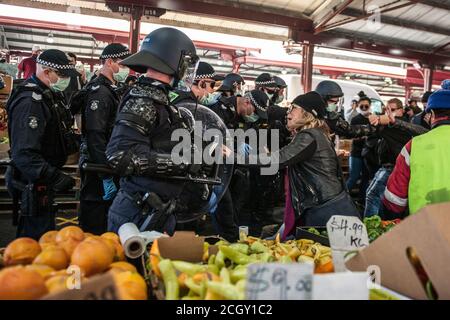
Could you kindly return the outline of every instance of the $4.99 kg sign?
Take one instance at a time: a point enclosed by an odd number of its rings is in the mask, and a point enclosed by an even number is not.
[[[313,270],[313,265],[308,263],[296,264],[264,263],[266,264],[253,264],[248,267],[247,276],[246,292],[247,294],[246,298],[250,300],[310,300],[312,296]]]
[[[335,215],[336,216],[331,217],[327,224],[327,230],[333,254],[333,261],[335,272],[343,272],[347,270],[345,266],[345,256],[348,252],[358,250],[369,245],[369,242],[366,228],[362,221],[356,217]]]

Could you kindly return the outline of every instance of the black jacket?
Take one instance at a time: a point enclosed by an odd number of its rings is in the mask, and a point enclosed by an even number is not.
[[[111,81],[101,74],[97,78],[88,84],[88,90],[86,100],[86,104],[83,108],[82,113],[82,139],[83,143],[82,152],[82,157],[81,161],[88,161],[92,163],[105,165],[108,164],[105,153],[107,145],[111,136],[119,103],[119,97],[115,91],[116,87]]]
[[[343,118],[342,114],[335,112],[327,112],[325,120],[332,133],[334,133],[342,137],[350,139],[354,138],[367,136],[375,132],[375,128],[369,125],[351,125]]]
[[[344,183],[339,162],[333,146],[331,142],[321,129],[316,128],[303,130],[296,134],[292,141],[278,152],[272,154],[272,163],[278,163],[281,168],[288,166],[289,181],[291,189],[291,200],[296,213],[299,215],[306,210],[322,204],[338,196],[341,192],[345,190]]]
[[[73,153],[74,146],[69,145],[71,139],[73,119],[65,103],[63,96],[52,91],[34,75],[16,88],[7,104],[9,134],[11,149],[11,157],[15,167],[20,171],[22,180],[33,183],[39,181],[50,183],[52,178],[65,163],[69,154]]]
[[[352,143],[351,156],[354,157],[361,157],[362,150],[363,150],[366,138],[362,137],[363,138],[354,138]],[[370,123],[367,117],[366,117],[361,114],[359,114],[352,118],[351,123],[352,126],[357,125],[370,125]]]
[[[378,127],[376,135],[381,138],[378,147],[378,153],[381,166],[382,165],[395,165],[396,160],[402,149],[413,137],[428,132],[428,130],[421,126],[413,124],[408,122],[407,117],[397,118],[394,125],[382,126]]]

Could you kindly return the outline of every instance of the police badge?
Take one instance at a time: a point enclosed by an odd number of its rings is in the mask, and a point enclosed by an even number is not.
[[[38,126],[38,121],[37,117],[33,116],[30,116],[28,120],[28,126],[32,129],[36,129]]]
[[[93,100],[90,105],[90,109],[93,111],[97,110],[98,109],[98,105],[99,101],[97,100]]]

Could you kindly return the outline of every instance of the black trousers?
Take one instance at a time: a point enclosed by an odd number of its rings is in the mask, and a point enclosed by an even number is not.
[[[80,204],[79,223],[84,232],[88,232],[96,235],[100,235],[107,231],[108,221],[108,212],[111,205],[113,201],[95,201],[81,200]]]
[[[20,215],[18,223],[16,237],[29,237],[38,240],[42,235],[48,231],[55,230],[56,226],[55,225],[55,213],[50,213],[42,213],[38,216],[26,216]]]
[[[233,242],[238,241],[239,235],[237,220],[233,204],[233,200],[229,189],[227,189],[219,203],[216,210],[215,215],[216,220],[218,227],[219,235],[224,238],[228,241]]]

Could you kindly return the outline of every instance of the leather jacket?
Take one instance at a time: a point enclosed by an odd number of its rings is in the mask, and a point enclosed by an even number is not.
[[[333,146],[331,142],[319,127],[300,131],[287,146],[283,148],[278,152],[272,154],[272,162],[279,163],[280,168],[288,166],[288,173],[291,192],[291,198],[293,206],[297,215],[299,215],[307,209],[320,205],[338,196],[345,188],[343,177],[339,162]]]

